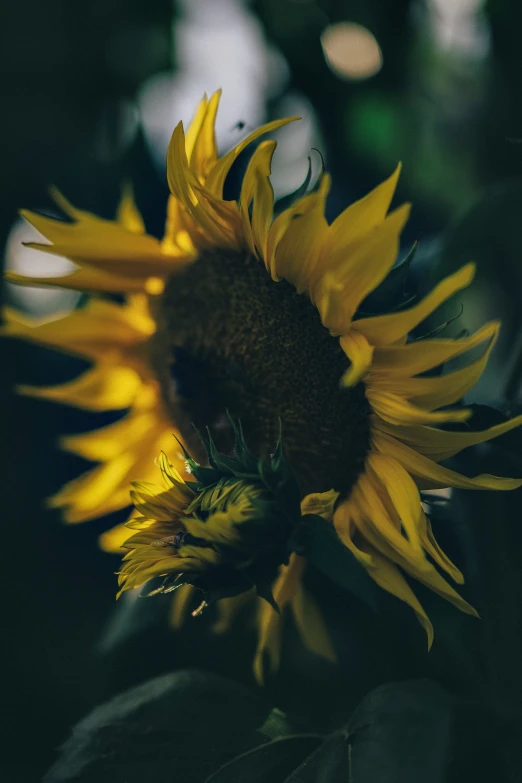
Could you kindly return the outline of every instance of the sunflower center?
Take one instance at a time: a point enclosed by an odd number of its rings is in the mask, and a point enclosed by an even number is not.
[[[225,411],[241,419],[249,448],[260,456],[265,456],[276,444],[281,419],[285,454],[294,471],[304,494],[334,489],[348,493],[361,471],[369,448],[369,408],[362,383],[351,389],[340,389],[340,380],[349,363],[339,344],[322,325],[318,312],[305,295],[298,295],[290,283],[272,281],[261,262],[246,253],[213,251],[202,253],[196,262],[168,281],[163,296],[158,300],[156,316],[158,328],[152,347],[153,360],[167,406],[190,445],[194,449],[193,433],[187,423],[192,422],[199,430],[211,427],[218,449],[228,451],[232,442]]]

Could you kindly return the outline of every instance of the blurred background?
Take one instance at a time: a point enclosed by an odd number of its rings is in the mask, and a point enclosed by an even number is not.
[[[1,136],[3,193],[0,203],[0,231],[5,267],[26,274],[57,274],[69,262],[24,248],[20,242],[34,239],[34,231],[17,216],[18,208],[51,209],[47,186],[55,183],[75,205],[112,218],[124,178],[132,180],[149,233],[162,234],[167,193],[164,163],[169,136],[179,119],[188,122],[202,93],[224,88],[216,133],[224,151],[263,121],[295,113],[304,119],[285,130],[274,161],[273,184],[278,197],[296,189],[306,176],[309,155],[316,174],[323,159],[334,180],[328,208],[331,217],[391,173],[399,159],[404,164],[397,200],[413,201],[414,209],[404,237],[404,253],[418,240],[415,271],[426,285],[471,259],[479,263],[478,280],[473,292],[462,295],[463,313],[456,329],[473,329],[494,316],[504,321],[501,339],[487,374],[475,391],[475,402],[507,400],[515,406],[522,376],[520,221],[522,213],[522,4],[517,0],[153,0],[91,0],[78,6],[64,0],[4,4],[1,12],[2,104]],[[205,666],[252,684],[249,662],[254,639],[239,628],[210,644],[202,623],[176,635],[165,624],[166,603],[114,608],[116,558],[97,549],[96,537],[119,518],[65,528],[55,512],[44,511],[43,500],[86,467],[79,459],[58,452],[56,435],[78,432],[114,419],[13,396],[17,383],[58,383],[74,376],[80,367],[72,359],[19,342],[2,343],[2,457],[3,539],[1,613],[5,683],[2,689],[6,776],[7,783],[36,780],[52,762],[71,725],[98,702],[143,679],[178,666]],[[366,621],[364,608],[352,606],[349,648],[352,675],[343,671],[345,690],[354,701],[378,682],[437,671],[444,682],[459,679],[434,652],[428,664],[421,638],[408,615],[401,628]],[[79,297],[73,292],[4,286],[3,301],[27,314],[47,318],[75,307]],[[330,674],[291,641],[292,662],[268,688],[269,696],[284,706],[298,701],[290,670],[307,673],[310,705]],[[490,630],[496,649],[505,628],[520,624],[513,611],[499,632]],[[327,595],[335,627],[336,600],[331,587],[316,586]],[[504,690],[511,690],[504,658],[500,658]],[[366,656],[372,650],[365,674],[361,677],[356,663]],[[504,595],[521,587],[517,580],[498,589]],[[517,648],[511,635],[505,646],[514,662]],[[390,652],[385,661],[377,652],[385,644]],[[512,516],[514,506],[503,507],[502,516]],[[495,617],[499,598],[491,598]],[[489,520],[501,513],[494,505]],[[510,538],[501,545],[513,551]]]

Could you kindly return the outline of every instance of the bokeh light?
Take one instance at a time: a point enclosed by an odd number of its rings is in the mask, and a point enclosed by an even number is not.
[[[364,80],[378,73],[382,67],[383,61],[382,52],[374,35],[365,27],[359,24],[351,22],[340,22],[326,27],[321,36],[321,43],[326,61],[333,73],[343,79],[353,81]]]
[[[33,242],[46,242],[40,233],[20,217],[13,225],[7,239],[5,255],[6,270],[29,276],[53,277],[75,271],[76,266],[67,259],[27,247],[22,243]],[[57,313],[63,314],[73,310],[80,296],[78,292],[52,288],[19,286],[6,283],[8,300],[19,309],[41,319],[47,317],[51,318]]]

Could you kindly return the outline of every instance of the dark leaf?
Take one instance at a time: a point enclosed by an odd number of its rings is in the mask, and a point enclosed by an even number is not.
[[[321,737],[317,735],[299,735],[274,740],[234,759],[208,778],[208,783],[283,783],[296,767],[300,765],[304,759],[314,752],[321,741]]]
[[[504,411],[488,405],[480,404],[473,404],[465,406],[472,410],[472,416],[467,423],[470,430],[483,430],[496,425],[501,424],[514,416],[519,415],[522,411],[520,405],[516,406],[514,410],[512,405],[509,410]],[[519,454],[522,453],[522,426],[505,433],[494,440],[495,446],[514,451]]]
[[[378,611],[379,588],[364,569],[338,537],[331,523],[316,515],[306,515],[301,518],[301,522],[292,539],[291,544],[293,551],[305,556],[309,562],[339,585],[352,593]]]
[[[267,740],[272,740],[296,733],[291,727],[287,715],[278,708],[273,708],[262,727],[259,730]]]
[[[283,783],[351,783],[348,749],[345,733],[339,733],[330,737],[287,778]],[[361,778],[361,783],[373,783],[365,778]]]
[[[399,308],[405,304],[406,295],[411,264],[413,260],[418,246],[416,241],[407,255],[400,263],[393,267],[385,279],[364,301],[358,314],[359,316],[375,314],[384,311],[388,312]]]
[[[350,779],[354,783],[433,783],[445,783],[450,753],[450,742],[454,711],[452,698],[437,684],[428,680],[414,680],[387,684],[376,689],[365,697],[353,715],[349,723],[350,767]]]
[[[262,741],[262,735],[256,731],[266,720],[270,710],[261,698],[241,685],[217,676],[197,671],[184,671],[161,676],[123,693],[96,709],[76,726],[63,748],[61,757],[44,779],[44,783],[144,783],[150,781],[172,781],[176,783],[201,783],[217,769],[237,755],[253,748]]]

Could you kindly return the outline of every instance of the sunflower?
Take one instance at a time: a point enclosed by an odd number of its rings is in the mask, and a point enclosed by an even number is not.
[[[221,157],[213,133],[220,93],[203,99],[186,134],[181,123],[175,128],[167,154],[167,175],[170,191],[164,240],[148,236],[128,188],[124,193],[115,221],[107,221],[73,207],[59,194],[54,194],[68,221],[23,212],[50,244],[32,244],[33,248],[71,258],[78,270],[65,278],[30,278],[10,274],[10,281],[31,285],[55,285],[92,293],[93,297],[85,308],[46,325],[27,324],[10,312],[4,332],[90,359],[94,365],[81,378],[63,386],[24,392],[92,410],[129,409],[123,418],[106,428],[63,440],[64,448],[101,464],[62,489],[51,501],[71,523],[96,517],[127,505],[130,481],[152,478],[155,457],[163,450],[182,481],[184,457],[171,432],[201,460],[205,456],[191,426],[211,429],[222,453],[233,450],[233,434],[225,412],[241,419],[248,444],[261,459],[270,455],[281,422],[286,456],[298,486],[303,509],[327,519],[341,541],[378,585],[412,607],[432,644],[433,627],[404,575],[415,578],[466,613],[476,614],[442,575],[461,585],[464,576],[438,546],[421,503],[420,490],[447,488],[510,490],[521,486],[522,481],[483,474],[469,479],[439,464],[465,448],[491,439],[521,424],[522,416],[481,432],[439,426],[467,421],[471,411],[457,404],[479,379],[498,335],[499,323],[491,323],[466,337],[411,339],[410,334],[445,301],[472,282],[475,265],[469,264],[441,282],[416,305],[382,315],[364,315],[364,301],[385,280],[395,263],[409,204],[389,212],[400,170],[328,224],[324,213],[331,178],[323,172],[315,186],[278,214],[269,177],[275,141],[260,141],[249,160],[237,201],[223,197],[225,179],[238,156],[254,141],[297,117],[263,125]],[[303,559],[294,554],[274,577],[273,596],[280,609],[291,607],[305,643],[327,658],[334,655],[317,608],[302,588]],[[255,670],[261,673],[263,650],[268,652],[273,668],[278,662],[282,618],[266,600],[258,605],[259,645]],[[459,370],[435,374],[447,361],[473,351],[472,360]],[[128,534],[119,530],[103,543],[119,545]],[[238,599],[226,598],[230,614],[238,608]],[[106,300],[107,293],[123,295],[123,302]],[[179,620],[183,599],[175,611]]]

